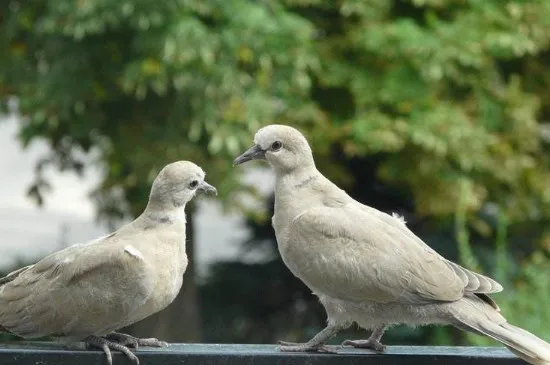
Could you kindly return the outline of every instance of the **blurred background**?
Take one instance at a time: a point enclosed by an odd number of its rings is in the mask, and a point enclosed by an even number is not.
[[[307,340],[325,325],[325,313],[315,296],[285,268],[279,257],[271,225],[273,177],[262,162],[234,170],[230,161],[251,144],[254,132],[269,123],[289,124],[302,130],[310,140],[320,170],[356,199],[384,211],[404,214],[410,228],[446,257],[498,279],[505,287],[505,292],[494,296],[509,320],[549,340],[550,247],[550,3],[546,0],[166,0],[157,2],[140,0],[5,0],[0,3],[0,168],[2,181],[0,197],[0,270],[5,273],[61,248],[99,236],[136,217],[145,207],[152,180],[165,164],[180,159],[192,160],[206,169],[208,181],[219,189],[219,197],[198,199],[190,209],[188,250],[191,260],[180,295],[168,309],[127,329],[137,335],[182,342],[274,343],[279,340]],[[416,328],[396,327],[384,337],[387,344],[495,344],[488,340],[444,327]],[[352,329],[335,339],[366,337],[367,333]]]

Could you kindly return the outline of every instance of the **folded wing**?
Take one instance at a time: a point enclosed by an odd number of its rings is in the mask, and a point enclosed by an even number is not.
[[[490,293],[499,291],[503,288],[492,279],[472,272],[443,258],[411,232],[402,220],[355,202],[346,202],[341,199],[305,211],[292,222],[287,232],[288,236],[294,243],[288,246],[288,250],[300,250],[293,255],[286,255],[283,249],[283,257],[293,272],[313,288],[333,297],[348,300],[358,301],[369,300],[379,302],[390,302],[395,301],[415,303],[423,303],[437,301],[454,301],[459,299],[466,293]]]
[[[117,328],[118,323],[123,323],[126,317],[144,303],[153,290],[154,284],[147,276],[147,264],[139,258],[128,254],[118,245],[109,241],[114,238],[109,238],[86,245],[76,245],[48,256],[36,264],[21,269],[0,280],[3,284],[0,288],[0,326],[6,330],[26,338],[30,338],[51,335],[76,337],[102,333]]]

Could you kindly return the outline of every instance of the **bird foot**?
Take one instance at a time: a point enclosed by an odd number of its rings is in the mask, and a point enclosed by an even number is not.
[[[136,349],[140,346],[157,347],[168,347],[168,342],[160,341],[156,338],[139,338],[123,333],[114,332],[104,336],[107,340],[112,342],[117,343],[123,346],[130,347]]]
[[[84,342],[91,347],[95,347],[101,349],[106,354],[108,364],[111,365],[113,364],[112,359],[112,355],[111,350],[116,350],[121,352],[132,361],[135,365],[139,365],[139,360],[136,355],[132,353],[130,349],[122,344],[110,341],[103,337],[95,336],[89,336],[83,340]]]
[[[337,350],[333,349],[326,345],[322,344],[298,343],[291,342],[279,341],[279,350],[282,352],[320,352],[336,354]]]
[[[371,349],[379,353],[382,353],[386,351],[386,346],[384,345],[380,342],[376,340],[372,339],[368,339],[366,340],[346,340],[342,342],[342,346],[351,346],[355,348]]]

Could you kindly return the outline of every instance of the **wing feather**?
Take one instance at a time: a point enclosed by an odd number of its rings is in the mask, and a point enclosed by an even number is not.
[[[76,245],[48,256],[36,264],[19,270],[0,280],[3,284],[0,288],[0,326],[7,330],[20,336],[28,338],[52,335],[78,336],[99,333],[115,328],[126,319],[126,315],[144,303],[155,286],[148,277],[146,263],[124,253],[120,246],[110,241],[113,237],[109,237],[86,245]]]
[[[280,245],[282,256],[289,268],[315,291],[321,292],[336,298],[359,301],[368,300],[380,302],[402,301],[416,303],[439,301],[454,301],[460,299],[467,290],[477,290],[482,285],[478,275],[446,260],[425,244],[408,229],[402,220],[370,208],[364,210],[350,203],[325,205],[309,209],[295,218],[289,226],[285,238],[286,244]]]
[[[488,277],[471,271],[457,264],[447,260],[448,263],[459,277],[465,282],[465,292],[474,293],[483,293],[488,294],[502,291],[502,286],[494,280]],[[371,214],[376,216],[387,224],[403,231],[410,241],[414,241],[416,244],[420,245],[426,249],[433,251],[434,250],[427,245],[406,226],[405,222],[402,218],[395,214],[391,215],[387,214],[376,209],[353,201],[352,205],[364,211],[368,214]]]

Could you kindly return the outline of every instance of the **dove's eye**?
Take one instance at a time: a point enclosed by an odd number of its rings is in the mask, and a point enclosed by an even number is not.
[[[276,141],[272,143],[271,148],[272,151],[277,151],[281,149],[282,147],[282,143],[280,141]]]
[[[198,180],[193,180],[189,185],[189,187],[193,189],[197,187],[198,185]]]

